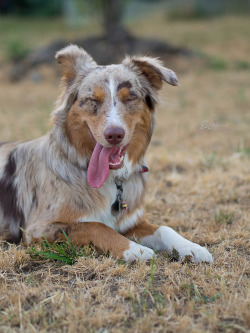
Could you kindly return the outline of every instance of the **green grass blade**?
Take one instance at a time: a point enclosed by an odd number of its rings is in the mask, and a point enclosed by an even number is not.
[[[72,265],[74,262],[71,258],[58,254],[51,252],[49,252],[37,251],[35,254],[45,259],[48,259],[61,261],[68,264]]]
[[[44,233],[43,232],[44,241],[47,245],[47,247],[51,248],[52,247],[48,241]]]
[[[62,227],[62,232],[66,239],[69,245],[75,256],[77,255],[76,252],[75,248],[74,247],[70,241],[67,235],[63,229]]]

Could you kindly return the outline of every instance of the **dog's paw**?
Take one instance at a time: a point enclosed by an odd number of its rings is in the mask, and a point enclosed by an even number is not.
[[[159,251],[166,250],[169,254],[173,254],[175,256],[174,250],[178,251],[178,259],[181,260],[188,259],[195,263],[204,262],[212,263],[213,261],[212,255],[203,247],[186,239],[181,236],[171,228],[166,226],[162,226],[157,230],[153,236],[148,236],[144,238],[143,244],[148,244],[155,248]]]
[[[184,260],[187,258],[193,262],[196,263],[205,262],[212,263],[213,261],[212,255],[208,252],[206,248],[200,246],[200,245],[187,241],[182,244],[181,244],[173,246],[172,251],[176,250],[178,252],[180,261]]]
[[[130,245],[129,249],[124,252],[123,254],[125,262],[142,261],[147,261],[151,259],[155,256],[155,254],[153,250],[149,248],[135,243],[136,242],[130,241]]]

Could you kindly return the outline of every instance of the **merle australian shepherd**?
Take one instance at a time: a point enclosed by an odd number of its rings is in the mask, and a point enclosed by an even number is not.
[[[127,57],[120,65],[100,66],[82,49],[72,44],[56,53],[56,60],[61,66],[63,90],[52,116],[52,128],[45,136],[26,142],[0,142],[0,239],[16,243],[22,241],[28,244],[41,241],[45,235],[50,242],[59,241],[64,230],[73,244],[84,245],[92,243],[101,250],[129,262],[136,260],[148,260],[152,258],[155,250],[159,251],[166,250],[169,254],[175,249],[179,254],[180,259],[189,256],[193,262],[212,262],[212,256],[205,248],[183,238],[170,227],[150,224],[144,219],[143,204],[147,179],[147,169],[144,158],[154,127],[155,107],[157,103],[157,93],[165,82],[177,87],[178,81],[174,72],[164,67],[159,60],[148,57]],[[130,240],[134,235],[140,244]]]

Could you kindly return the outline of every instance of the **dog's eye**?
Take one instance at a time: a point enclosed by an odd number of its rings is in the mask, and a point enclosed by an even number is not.
[[[128,102],[136,101],[138,99],[136,95],[135,97],[131,97],[126,100]]]
[[[139,98],[138,97],[135,93],[131,92],[127,97],[123,98],[123,102],[126,102],[124,103],[129,102],[127,103],[135,101]]]
[[[100,103],[100,101],[96,99],[89,97],[84,99],[79,102],[79,106],[82,108],[85,108],[90,110],[95,114],[97,114],[98,106]]]
[[[101,101],[93,100],[91,102],[93,110],[94,115],[96,115],[98,110],[98,105],[100,102]]]
[[[91,110],[95,116],[97,114],[99,103],[100,105],[100,101],[92,98],[90,100],[89,98],[89,103]]]

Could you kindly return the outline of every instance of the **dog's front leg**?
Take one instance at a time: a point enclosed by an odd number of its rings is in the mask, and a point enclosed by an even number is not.
[[[213,262],[212,256],[205,248],[186,239],[181,236],[171,228],[166,226],[156,226],[149,223],[145,221],[140,221],[134,228],[128,231],[125,235],[127,237],[136,236],[140,241],[142,245],[150,247],[158,251],[166,250],[169,254],[173,253],[174,248],[178,252],[179,256],[179,260],[183,260],[187,256],[191,258],[192,261],[196,263],[203,262]]]
[[[127,262],[138,261],[136,260],[146,261],[154,257],[154,250],[138,244],[121,235],[111,228],[101,223],[95,222],[62,223],[57,222],[48,225],[43,228],[39,227],[39,233],[38,228],[32,231],[32,229],[26,231],[28,235],[34,234],[30,239],[29,243],[34,242],[34,240],[39,240],[43,239],[43,235],[45,235],[46,239],[51,243],[63,238],[62,229],[64,230],[72,243],[79,246],[92,244],[105,253],[109,252],[113,257],[122,259]]]

